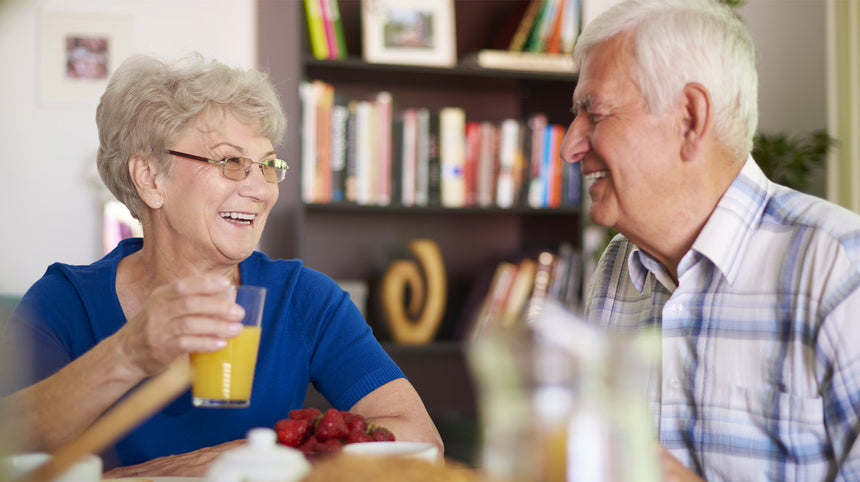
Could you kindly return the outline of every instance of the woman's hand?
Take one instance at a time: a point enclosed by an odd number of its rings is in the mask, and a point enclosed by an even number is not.
[[[193,352],[210,352],[226,347],[226,340],[239,334],[242,329],[241,320],[244,314],[243,308],[234,302],[233,291],[227,278],[216,276],[205,276],[180,279],[155,289],[139,310],[117,333],[120,349],[132,367],[140,371],[143,377],[158,374],[177,358]]]
[[[155,477],[164,476],[203,477],[214,460],[224,452],[244,444],[246,440],[242,439],[223,443],[212,447],[203,448],[192,452],[158,458],[136,465],[111,469],[103,474],[103,479],[134,477]]]

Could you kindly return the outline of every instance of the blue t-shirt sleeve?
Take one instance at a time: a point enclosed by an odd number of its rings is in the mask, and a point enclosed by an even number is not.
[[[2,338],[2,349],[4,354],[22,364],[4,384],[3,393],[7,394],[35,383],[53,374],[89,348],[92,340],[83,340],[87,334],[75,328],[79,326],[79,321],[87,318],[83,304],[77,292],[60,270],[55,266],[51,266],[43,277],[34,284],[24,295],[9,320]]]

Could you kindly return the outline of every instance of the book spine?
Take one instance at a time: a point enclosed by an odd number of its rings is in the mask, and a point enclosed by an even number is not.
[[[348,127],[349,111],[348,107],[337,101],[333,106],[332,111],[332,134],[331,151],[332,193],[331,198],[333,202],[339,202],[345,200],[345,181],[346,179]]]
[[[331,15],[334,28],[336,42],[338,49],[338,54],[337,58],[346,58],[348,54],[343,27],[342,17],[341,16],[339,6],[339,0],[328,0],[331,8]]]
[[[401,113],[403,127],[402,132],[402,160],[401,183],[401,201],[404,206],[412,206],[416,204],[416,198],[417,188],[416,184],[417,172],[417,138],[418,130],[417,109],[413,108],[408,108]]]
[[[440,126],[440,152],[442,205],[446,207],[463,207],[465,203],[465,185],[464,178],[465,152],[465,111],[458,107],[446,107],[441,109],[439,114]]]
[[[519,25],[516,30],[509,46],[509,50],[514,51],[522,51],[525,45],[529,35],[532,29],[537,15],[544,0],[531,0],[531,1]]]
[[[497,147],[497,129],[495,125],[489,122],[485,121],[481,123],[481,140],[478,171],[477,175],[478,193],[478,204],[482,207],[489,207],[494,203],[495,197],[495,187],[496,173],[498,168]]]
[[[317,108],[314,87],[310,82],[301,82],[299,90],[302,109],[302,121],[301,178],[302,200],[306,203],[313,203],[315,199],[316,155],[316,129],[317,123],[316,118]]]
[[[376,204],[384,206],[390,204],[391,200],[392,158],[392,116],[393,102],[392,95],[388,92],[378,92],[375,99],[376,125],[376,153],[377,165],[375,180]]]
[[[322,12],[320,7],[319,0],[304,0],[304,3],[308,26],[308,29],[313,56],[318,59],[327,59],[329,55],[323,22]]]
[[[545,143],[544,138],[546,133],[547,117],[542,114],[537,114],[529,118],[528,122],[532,138],[531,143],[531,148],[529,174],[529,178],[528,205],[533,208],[541,208],[543,187],[542,168],[542,162],[544,155],[544,147]]]
[[[371,145],[373,141],[372,137],[373,107],[370,101],[363,100],[358,102],[356,114],[356,203],[364,205],[371,204],[372,200],[372,180],[371,182],[372,170],[371,164],[373,155]]]
[[[347,123],[346,172],[344,183],[344,197],[347,202],[357,203],[357,168],[358,146],[358,101],[353,101],[348,102],[347,106],[349,113]]]
[[[477,121],[467,121],[465,131],[465,148],[464,175],[465,195],[464,206],[473,206],[478,204],[478,166],[480,161],[481,149],[481,138],[482,132],[481,123]]]
[[[318,90],[316,139],[317,145],[317,154],[314,202],[323,203],[331,202],[332,198],[331,151],[331,135],[332,131],[331,120],[331,113],[333,105],[334,87],[330,84],[320,81],[312,81]]]
[[[326,40],[327,52],[327,59],[337,59],[339,56],[336,36],[335,35],[331,8],[330,4],[331,0],[319,0],[319,6],[322,17],[324,32]]]
[[[499,169],[497,180],[496,201],[498,206],[504,208],[512,207],[514,198],[514,191],[513,168],[515,161],[518,137],[519,124],[516,119],[506,119],[501,123],[500,136]]]
[[[417,135],[416,142],[416,178],[415,201],[416,205],[425,206],[429,204],[429,169],[430,147],[431,142],[430,121],[431,115],[429,109],[425,108],[419,108],[416,112]]]
[[[428,133],[427,144],[427,185],[427,204],[434,206],[441,205],[441,188],[442,184],[441,165],[441,146],[440,117],[438,111],[429,111]]]

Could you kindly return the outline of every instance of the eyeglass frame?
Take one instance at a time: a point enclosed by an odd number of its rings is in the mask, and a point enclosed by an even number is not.
[[[176,156],[188,159],[200,161],[222,166],[222,174],[225,178],[236,181],[242,181],[248,178],[251,168],[250,164],[244,171],[245,175],[242,179],[238,179],[228,176],[226,170],[227,162],[233,159],[247,159],[252,164],[257,164],[266,181],[270,183],[280,183],[285,179],[286,173],[290,168],[287,162],[281,159],[274,159],[258,161],[246,156],[229,156],[219,160],[204,157],[173,150],[168,150],[167,153]],[[279,179],[273,181],[268,179],[263,168],[267,166],[277,169],[280,167],[284,170],[284,176]],[[274,163],[282,163],[282,166],[278,166]]]

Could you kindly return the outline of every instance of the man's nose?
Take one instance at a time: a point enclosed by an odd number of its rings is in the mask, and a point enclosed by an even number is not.
[[[569,163],[575,163],[581,161],[587,153],[591,150],[590,143],[587,133],[587,122],[577,115],[568,127],[559,149],[559,154],[562,160]]]

